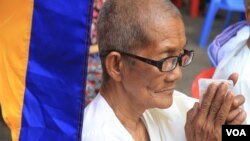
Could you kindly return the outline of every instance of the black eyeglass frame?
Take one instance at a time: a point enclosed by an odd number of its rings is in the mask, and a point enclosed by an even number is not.
[[[113,51],[118,52],[123,55],[125,55],[139,60],[148,64],[152,65],[156,67],[162,72],[169,72],[175,69],[177,65],[178,64],[183,67],[184,67],[190,64],[192,61],[194,55],[194,51],[192,50],[188,50],[184,49],[184,53],[183,53],[178,56],[170,56],[162,59],[158,61],[146,58],[132,54],[126,52],[115,50],[106,51],[99,56],[104,57],[108,55],[109,53]],[[162,69],[163,63],[167,60],[171,58],[177,58],[177,60],[175,64],[170,70],[164,71]],[[182,57],[189,54],[190,54],[189,57],[191,58],[187,64],[183,65],[182,62]]]

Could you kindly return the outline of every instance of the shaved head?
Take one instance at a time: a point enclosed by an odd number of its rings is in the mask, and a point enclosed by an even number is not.
[[[157,23],[163,20],[169,19],[170,20],[176,17],[181,17],[179,10],[168,0],[106,0],[99,14],[97,25],[97,31],[99,50],[100,54],[105,51],[110,50],[118,50],[127,52],[131,52],[142,49],[147,47],[155,40],[155,36],[157,31],[156,28],[158,25]],[[101,58],[103,73],[104,81],[108,77],[105,69],[104,62],[105,58]]]

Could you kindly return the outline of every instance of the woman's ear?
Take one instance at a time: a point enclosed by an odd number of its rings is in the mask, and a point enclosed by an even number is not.
[[[122,63],[122,58],[120,53],[116,52],[112,52],[110,53],[106,56],[105,63],[106,68],[107,72],[111,78],[115,80],[116,81],[121,81],[121,67],[123,66]]]

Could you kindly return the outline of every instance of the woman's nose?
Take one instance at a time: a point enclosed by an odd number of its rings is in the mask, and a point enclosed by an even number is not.
[[[171,81],[175,81],[181,79],[182,77],[182,69],[180,65],[178,63],[176,67],[176,68],[171,71],[167,73],[166,77],[168,77],[167,80]]]

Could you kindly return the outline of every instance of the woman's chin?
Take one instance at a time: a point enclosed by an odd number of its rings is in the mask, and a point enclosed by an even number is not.
[[[156,108],[165,109],[165,108],[169,108],[172,104],[173,103],[173,99],[172,95],[168,95],[168,96],[157,100],[157,104]]]

